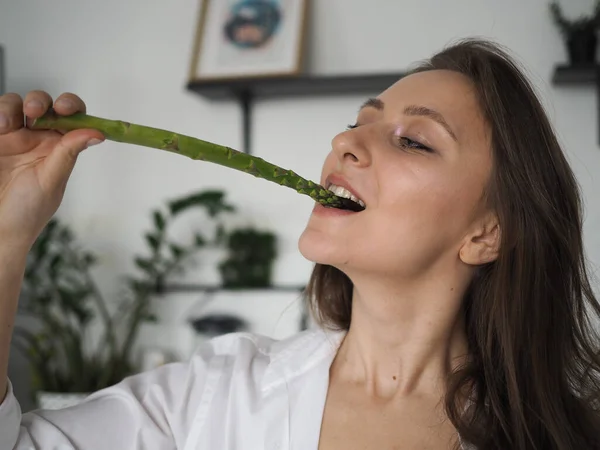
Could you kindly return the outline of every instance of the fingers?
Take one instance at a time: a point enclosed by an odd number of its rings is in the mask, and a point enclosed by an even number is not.
[[[39,90],[35,90],[27,93],[23,101],[23,112],[27,117],[36,118],[42,116],[52,105],[52,97],[47,93],[43,91]]]
[[[86,112],[86,105],[80,97],[71,93],[62,93],[53,103],[50,95],[43,91],[36,90],[28,93],[24,101],[24,111],[26,118],[28,127],[34,119],[43,115],[51,106],[58,115],[70,115],[79,112]],[[56,130],[62,134],[66,134],[64,130]]]
[[[79,112],[86,112],[86,105],[80,97],[71,93],[63,93],[53,102],[52,98],[47,92],[40,90],[34,90],[27,93],[23,101],[17,93],[10,93],[0,96],[0,135],[24,127],[24,119],[23,114],[28,118],[34,119],[39,117],[46,113],[52,106],[58,115],[70,115]]]
[[[0,96],[0,135],[5,134],[23,127],[23,105],[21,97],[17,94],[13,93],[7,93],[7,94]]]
[[[71,93],[62,93],[56,100],[54,104],[54,109],[58,114],[63,115],[68,115],[73,114],[77,112],[86,112],[86,106],[82,99],[76,95]]]
[[[86,105],[80,97],[71,93],[63,93],[53,102],[52,98],[47,92],[39,90],[35,90],[29,92],[25,97],[23,104],[23,113],[29,118],[36,118],[41,116],[46,113],[51,106],[58,115],[70,115],[79,112],[86,112]]]
[[[73,169],[79,154],[88,147],[102,142],[104,138],[102,134],[95,130],[90,130],[83,129],[72,131],[63,136],[52,151],[46,158],[43,169],[40,174],[40,182],[44,188],[50,191],[65,185]]]

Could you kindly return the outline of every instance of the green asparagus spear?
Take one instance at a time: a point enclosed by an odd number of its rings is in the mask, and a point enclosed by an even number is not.
[[[241,171],[295,190],[301,194],[307,195],[317,202],[330,207],[359,211],[364,209],[361,205],[349,199],[340,197],[316,183],[302,177],[292,171],[281,168],[260,158],[227,147],[169,131],[144,126],[118,120],[111,120],[80,113],[67,116],[59,116],[51,108],[45,115],[34,120],[30,126],[31,129],[50,129],[71,131],[77,129],[94,129],[99,131],[109,140],[159,149],[186,156],[194,160],[200,160],[218,164],[233,169]]]

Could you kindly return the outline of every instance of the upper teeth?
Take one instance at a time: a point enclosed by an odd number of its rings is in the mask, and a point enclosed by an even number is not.
[[[349,191],[343,187],[332,184],[327,188],[331,191],[337,196],[350,199],[355,202],[362,206],[363,208],[366,206],[364,202],[355,196]]]

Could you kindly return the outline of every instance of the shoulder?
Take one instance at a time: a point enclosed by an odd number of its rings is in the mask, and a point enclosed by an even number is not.
[[[253,333],[240,332],[223,335],[210,339],[200,344],[188,360],[168,364],[127,378],[114,387],[92,394],[92,399],[112,395],[132,397],[147,405],[152,404],[151,409],[161,410],[166,404],[177,405],[176,410],[188,412],[207,402],[211,398],[228,398],[232,392],[254,393],[259,397],[303,374],[320,363],[328,363],[333,359],[343,333],[335,333],[317,329],[311,329],[294,334],[286,339],[277,339]]]
[[[311,329],[294,334],[286,339],[277,339],[253,333],[242,332],[227,334],[210,339],[200,344],[188,360],[164,365],[156,369],[127,378],[117,385],[93,394],[79,409],[92,411],[101,403],[105,414],[118,418],[121,411],[128,411],[138,420],[145,419],[146,435],[154,428],[170,431],[178,447],[184,448],[184,442],[211,442],[194,448],[222,448],[221,444],[229,439],[228,430],[222,427],[223,422],[251,424],[254,417],[262,423],[264,414],[256,416],[255,412],[266,408],[278,417],[286,410],[286,390],[291,380],[299,378],[321,364],[328,364],[333,358],[343,333],[333,333],[318,329]],[[248,433],[261,429],[260,423],[245,426]]]

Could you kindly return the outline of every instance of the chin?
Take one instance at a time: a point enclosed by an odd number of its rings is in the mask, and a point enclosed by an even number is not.
[[[301,235],[298,242],[298,248],[301,254],[308,260],[312,262],[326,265],[330,265],[338,267],[342,266],[347,259],[347,248],[344,248],[327,234],[307,227]]]

